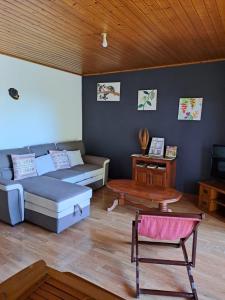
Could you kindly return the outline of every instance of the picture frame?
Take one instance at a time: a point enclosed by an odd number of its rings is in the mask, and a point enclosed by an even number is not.
[[[168,158],[176,158],[177,154],[177,146],[166,146],[166,150],[165,157]]]
[[[152,156],[163,157],[164,153],[164,149],[165,139],[163,138],[153,137],[151,143],[149,151],[149,156]]]
[[[199,121],[201,120],[203,98],[180,98],[179,103],[178,116],[178,120]]]
[[[120,82],[109,82],[105,83],[97,83],[97,101],[110,102],[120,101]]]
[[[157,104],[157,90],[155,89],[149,89],[147,90],[139,90],[138,93],[138,111],[155,110],[156,110]]]

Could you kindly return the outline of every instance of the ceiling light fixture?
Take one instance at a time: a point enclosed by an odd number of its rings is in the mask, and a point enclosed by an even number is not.
[[[102,47],[107,48],[108,46],[107,37],[107,33],[102,33]]]

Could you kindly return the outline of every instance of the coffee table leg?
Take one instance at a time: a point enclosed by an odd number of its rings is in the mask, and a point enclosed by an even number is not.
[[[125,194],[124,193],[120,193],[119,198],[119,205],[123,206],[125,203]]]
[[[159,210],[162,212],[166,212],[170,211],[168,208],[167,203],[159,203]]]
[[[110,212],[116,208],[119,204],[119,200],[117,199],[116,198],[113,202],[112,206],[108,208],[107,209],[108,212]]]
[[[125,203],[125,195],[124,193],[120,193],[119,195],[119,199],[115,199],[111,207],[107,208],[107,211],[110,212],[113,210],[119,205],[123,206]]]

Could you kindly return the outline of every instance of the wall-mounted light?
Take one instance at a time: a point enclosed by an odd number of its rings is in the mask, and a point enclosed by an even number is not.
[[[107,37],[107,33],[102,33],[102,47],[107,48],[108,46]]]

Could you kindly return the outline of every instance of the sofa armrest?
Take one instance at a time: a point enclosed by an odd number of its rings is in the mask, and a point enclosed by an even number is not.
[[[25,220],[24,219],[24,195],[23,186],[15,181],[2,178],[0,178],[0,190],[6,193],[7,194],[11,192],[12,191],[17,190],[18,192],[19,198],[18,196],[19,211],[20,209],[21,221]]]
[[[102,167],[104,170],[103,185],[105,185],[107,183],[108,177],[109,164],[110,160],[109,158],[97,156],[91,155],[84,155],[83,157],[84,163],[93,164]]]
[[[96,156],[90,155],[84,155],[83,158],[84,162],[87,163],[97,165],[103,167],[104,167],[105,164],[110,162],[110,159],[109,159],[105,157]]]

